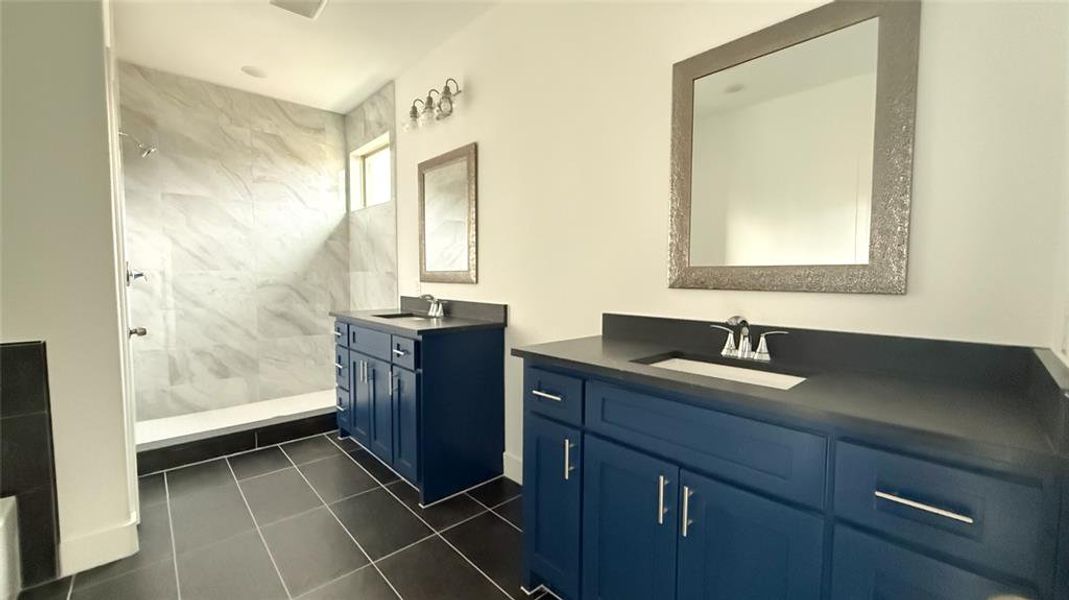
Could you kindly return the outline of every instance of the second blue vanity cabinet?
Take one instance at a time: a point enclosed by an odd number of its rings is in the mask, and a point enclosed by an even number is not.
[[[348,377],[337,377],[337,418],[341,435],[346,435],[418,490],[420,504],[426,506],[501,475],[504,449],[504,348],[505,306],[479,304],[468,309],[486,319],[453,317],[431,319],[417,316],[419,299],[402,298],[402,312],[372,311],[332,313],[338,320],[334,332],[346,342],[335,350],[338,364],[347,365]],[[451,305],[460,312],[466,303],[458,301]]]
[[[566,597],[575,598],[579,597],[580,547],[580,499],[584,472],[582,468],[583,447],[579,430],[539,416],[528,416],[525,424],[523,462],[525,489],[523,504],[524,522],[536,525],[526,529],[523,538],[528,571],[537,572],[544,584]]]
[[[679,521],[678,510],[679,469],[674,465],[590,435],[585,435],[582,533],[583,544],[582,579],[582,597],[603,600],[645,600],[653,598],[668,600],[674,597],[676,585],[676,541]]]

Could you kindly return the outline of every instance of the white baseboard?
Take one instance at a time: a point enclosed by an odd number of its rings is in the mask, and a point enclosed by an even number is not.
[[[503,455],[503,470],[505,477],[522,485],[523,474],[522,463],[522,458],[506,452]]]
[[[118,526],[71,539],[61,539],[59,546],[60,576],[67,576],[135,554],[139,549],[136,515],[132,515],[128,521]]]

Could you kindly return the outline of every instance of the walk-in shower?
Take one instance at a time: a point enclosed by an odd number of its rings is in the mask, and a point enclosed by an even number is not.
[[[122,135],[135,143],[124,144],[125,250],[130,268],[146,276],[130,278],[127,296],[130,328],[138,333],[130,341],[138,446],[142,450],[277,421],[329,413],[334,410],[334,339],[330,311],[393,306],[396,302],[396,236],[393,203],[352,212],[347,196],[347,152],[367,141],[347,139],[346,131],[389,133],[394,123],[392,94],[372,112],[379,122],[347,127],[345,115],[303,106],[121,62],[118,73]],[[359,108],[347,118],[362,118]]]

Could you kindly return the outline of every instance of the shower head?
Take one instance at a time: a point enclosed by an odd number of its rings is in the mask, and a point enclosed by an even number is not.
[[[147,145],[143,143],[135,136],[124,131],[121,130],[118,132],[120,136],[127,137],[134,141],[138,148],[141,158],[145,158],[157,151],[157,147]]]

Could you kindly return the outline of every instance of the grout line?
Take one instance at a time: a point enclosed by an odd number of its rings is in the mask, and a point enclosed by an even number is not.
[[[293,465],[295,469],[335,520],[369,562],[369,563],[383,579],[395,594],[398,598],[402,598],[400,593],[371,558],[361,545],[336,514],[328,503],[325,502],[319,493],[300,470],[285,449],[280,447],[280,449],[284,455]],[[378,483],[381,489],[386,489],[374,476],[368,473],[371,478]],[[326,436],[330,442],[340,449],[329,436]],[[355,463],[354,459],[346,453],[345,454]],[[364,469],[357,463],[358,468]]]
[[[71,580],[65,597],[66,600],[70,600],[72,596],[73,592],[74,584],[75,577],[77,576],[77,572],[71,576]],[[176,580],[177,578],[177,565],[176,567]]]
[[[470,494],[468,495],[475,501],[489,510],[493,510],[493,509],[511,501],[522,496],[522,491],[521,493],[510,497],[503,501],[491,506],[479,500],[474,496]]]
[[[306,597],[321,589],[325,588],[353,574],[368,568],[372,567],[373,563],[368,563],[335,578],[308,590],[299,596],[295,600]]]
[[[420,508],[429,508],[439,503],[441,503],[464,494],[470,496],[473,500],[476,499],[467,493],[473,490],[503,477],[503,475],[498,475],[491,478],[475,484],[465,489],[435,501],[426,505],[419,503]],[[475,501],[487,508],[486,505],[477,500]]]
[[[178,555],[177,555],[172,512],[171,499],[169,489],[168,477],[164,473],[163,477],[164,483],[165,499],[167,507],[169,529],[172,553],[171,558],[173,562],[176,586],[176,595],[178,600],[181,600],[181,593],[179,575],[177,561]],[[73,590],[73,577],[71,589]]]
[[[507,518],[493,509],[491,509],[488,511],[501,519],[507,524],[522,534],[523,532],[522,528],[518,527]]]
[[[507,598],[511,599],[511,595],[506,592],[503,588],[472,561],[457,548],[420,515],[405,503],[391,490],[387,486],[383,486],[384,490],[422,522],[440,539],[451,548],[464,560],[483,576]],[[346,453],[354,463],[356,462],[354,458]],[[332,439],[331,442],[340,448]]]
[[[230,472],[252,520],[257,533],[269,557],[282,585],[287,597],[291,599],[293,598],[283,577],[271,550],[266,541],[255,515],[252,510],[229,461],[230,460],[226,460],[227,467]]]
[[[293,439],[266,446],[261,446],[232,453],[209,458],[202,460],[163,469],[143,474],[137,475],[138,479],[206,463],[218,460],[249,453],[277,446],[281,449],[281,445],[306,440],[323,435],[329,439],[331,433],[337,430],[331,430],[307,436]]]

